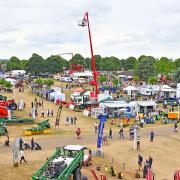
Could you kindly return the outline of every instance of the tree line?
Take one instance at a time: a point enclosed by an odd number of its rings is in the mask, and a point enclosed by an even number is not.
[[[95,55],[96,67],[97,71],[107,71],[130,70],[134,70],[135,78],[147,81],[149,77],[153,78],[159,74],[163,74],[169,76],[173,74],[178,82],[180,81],[180,58],[174,60],[166,57],[162,57],[158,59],[151,56],[147,56],[143,55],[137,58],[131,56],[126,59],[120,59],[114,56],[108,57],[102,57],[99,55]],[[74,64],[81,64],[87,69],[91,69],[91,58],[84,58],[81,54],[76,54],[68,61],[60,56],[58,55],[53,55],[45,59],[39,55],[34,53],[28,60],[21,60],[16,56],[11,57],[9,61],[4,61],[0,62],[2,68],[6,64],[6,71],[14,70],[18,70],[22,69],[33,74],[37,75],[40,73],[53,73],[62,72],[64,67],[69,68],[71,63]]]

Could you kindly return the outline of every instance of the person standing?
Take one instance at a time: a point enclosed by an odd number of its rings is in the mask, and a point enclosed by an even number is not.
[[[120,138],[120,139],[124,139],[124,133],[123,135],[124,131],[122,127],[119,132]]]
[[[74,124],[74,120],[73,115],[71,118],[70,116],[71,124]]]
[[[154,138],[154,131],[152,130],[150,134],[150,142],[153,142]]]
[[[8,148],[9,144],[9,137],[7,133],[5,136],[5,140],[4,147],[7,146]]]
[[[74,116],[74,124],[78,123],[77,122],[77,118],[78,117]]]
[[[129,130],[130,140],[131,140],[134,139],[132,138],[133,130],[131,126]]]
[[[140,150],[140,143],[141,139],[140,141],[140,136],[138,136],[137,139],[137,150]]]
[[[66,125],[69,125],[69,116],[67,116],[66,119]]]
[[[110,127],[109,134],[109,138],[113,139],[112,138],[112,129]]]
[[[22,161],[23,160],[26,164],[27,161],[25,159],[24,149],[21,149],[20,156],[21,157],[20,160],[20,165]]]
[[[22,139],[23,138],[20,138],[19,143],[19,148],[20,150],[23,149],[23,145],[24,143]]]
[[[153,160],[151,156],[149,156],[149,162],[148,160],[149,164],[149,168],[151,169]]]
[[[35,145],[34,138],[32,138],[31,141],[31,150],[34,150]]]
[[[96,121],[94,125],[95,131],[96,134],[98,131],[98,123]]]
[[[177,131],[178,126],[176,120],[174,123],[174,132],[178,132]]]
[[[138,167],[140,172],[140,169],[142,169],[143,158],[139,153],[138,156]]]
[[[51,114],[52,118],[54,114],[54,110],[52,109],[51,109]]]
[[[47,113],[47,117],[49,117],[50,113],[48,108]]]

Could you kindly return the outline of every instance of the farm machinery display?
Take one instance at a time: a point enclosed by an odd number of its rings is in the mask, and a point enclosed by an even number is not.
[[[12,100],[7,100],[7,97],[5,96],[0,95],[0,107],[6,107],[11,110],[16,110],[17,108],[17,103],[16,105],[15,100],[11,99]]]
[[[85,147],[84,146],[76,145],[68,145],[63,148],[61,147],[57,147],[55,152],[54,153],[39,170],[32,175],[32,180],[67,180],[73,173],[73,179],[76,180],[80,180],[81,178],[81,169],[83,164],[84,158],[84,151]]]
[[[7,97],[5,96],[0,95],[0,123],[2,123],[6,122],[8,124],[15,124],[30,123],[34,123],[34,120],[29,118],[24,118],[18,117],[13,115],[13,110],[16,110],[17,109],[17,105],[13,99],[11,100],[7,100]]]
[[[38,125],[24,131],[23,134],[26,136],[28,136],[40,134],[48,134],[52,133],[50,127],[50,125],[49,120],[46,120],[40,123],[38,123]]]

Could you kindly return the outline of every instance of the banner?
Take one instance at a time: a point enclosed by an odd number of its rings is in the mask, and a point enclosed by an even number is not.
[[[98,133],[97,148],[101,148],[102,144],[103,132],[104,127],[104,123],[106,120],[106,115],[99,115],[98,118],[100,120],[98,132]]]

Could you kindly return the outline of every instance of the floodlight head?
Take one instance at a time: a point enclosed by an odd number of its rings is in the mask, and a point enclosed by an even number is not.
[[[87,26],[87,21],[84,17],[78,24],[79,26],[83,27]]]

